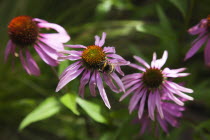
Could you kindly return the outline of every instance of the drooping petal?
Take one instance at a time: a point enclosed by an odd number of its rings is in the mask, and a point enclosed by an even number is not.
[[[95,91],[96,85],[96,71],[93,71],[92,74],[92,76],[91,76],[89,84],[90,92],[92,96],[96,96],[96,89]]]
[[[68,73],[63,77],[61,78],[56,88],[56,92],[57,92],[63,88],[66,84],[73,80],[77,77],[83,72],[84,68],[82,68],[76,71],[76,72],[72,74],[73,73]]]
[[[40,74],[40,70],[37,64],[33,58],[32,57],[29,51],[28,50],[27,48],[26,53],[26,62],[28,66],[28,70],[29,69],[31,74],[37,76],[41,75]]]
[[[134,110],[138,103],[140,103],[140,100],[144,93],[145,92],[140,92],[141,89],[137,89],[134,93],[134,94],[130,100],[129,105],[128,109],[129,107],[129,113],[130,113]]]
[[[125,89],[123,84],[121,80],[117,75],[115,72],[113,72],[110,74],[113,79],[114,79],[116,83],[120,88],[124,93],[125,91]]]
[[[13,41],[9,40],[6,47],[5,51],[5,55],[4,60],[7,61],[9,54],[14,53],[15,48],[15,44],[11,42]]]
[[[91,71],[87,70],[83,73],[83,75],[80,81],[79,91],[79,95],[83,97],[84,97],[85,86],[88,82],[90,78],[90,72]]]
[[[105,73],[103,75],[105,83],[109,86],[111,90],[117,93],[119,93],[119,89],[115,86],[110,75]]]
[[[184,60],[186,60],[193,56],[200,48],[205,42],[207,40],[208,36],[209,35],[207,35],[203,37],[193,45],[187,53]]]
[[[45,44],[53,49],[57,51],[61,51],[64,50],[64,46],[62,42],[56,41],[55,39],[47,38],[43,38],[39,37],[39,41]]]
[[[36,51],[39,55],[43,61],[49,65],[53,66],[57,66],[58,64],[57,60],[55,60],[50,57],[39,47],[35,45],[34,46],[34,47]]]
[[[53,49],[47,45],[46,45],[42,43],[37,43],[40,48],[50,57],[55,60],[57,60],[57,59],[59,55],[56,50]]]
[[[145,103],[145,99],[146,101],[147,93],[146,95],[147,90],[144,89],[142,90],[143,94],[139,107],[138,112],[138,116],[140,120],[143,114]]]
[[[26,62],[24,57],[22,53],[22,50],[20,48],[19,54],[21,62],[23,67],[30,76],[31,74],[31,73]]]
[[[45,28],[49,29],[50,28],[56,30],[61,36],[62,34],[62,42],[65,43],[70,40],[70,37],[64,28],[57,24],[51,23],[47,23],[41,22],[43,23],[39,23],[37,24],[39,28]]]
[[[75,72],[82,66],[81,61],[78,61],[74,63],[67,67],[59,77],[59,79],[60,79],[70,71],[71,72]]]
[[[204,50],[204,52],[205,64],[208,66],[210,66],[210,39],[208,39],[208,41]]]
[[[105,91],[101,77],[100,78],[100,73],[98,72],[96,72],[96,79],[97,85],[100,95],[102,98],[106,106],[110,109],[111,107],[108,99]]]
[[[142,83],[139,83],[135,85],[128,90],[126,91],[128,92],[126,92],[121,96],[120,101],[121,101],[129,95],[134,91],[139,88],[142,88]]]
[[[154,93],[156,97],[155,96],[156,100],[155,98],[156,102],[157,109],[162,120],[164,118],[163,111],[161,105],[160,101],[161,102],[160,96],[160,92],[158,91],[157,91]]]

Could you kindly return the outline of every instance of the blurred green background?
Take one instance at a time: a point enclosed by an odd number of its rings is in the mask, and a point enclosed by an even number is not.
[[[188,35],[187,29],[196,24],[210,13],[210,0],[204,0],[200,1],[196,0],[61,0],[0,0],[0,64],[1,62],[0,72],[0,140],[103,140],[138,140],[136,139],[149,140],[157,139],[166,140],[210,140],[210,69],[205,67],[203,57],[203,48],[192,58],[186,62],[183,61],[185,54],[190,47],[190,44],[195,37]],[[130,116],[127,109],[129,98],[122,102],[118,102],[122,93],[116,95],[106,86],[106,91],[112,107],[111,110],[107,109],[99,96],[92,98],[89,93],[89,89],[86,90],[85,101],[77,96],[79,80],[77,79],[67,85],[68,93],[61,92],[55,93],[58,80],[54,75],[52,68],[45,64],[34,51],[33,55],[41,69],[41,76],[37,77],[27,75],[17,58],[14,69],[9,62],[4,62],[4,52],[8,39],[7,30],[7,26],[11,19],[20,15],[27,15],[46,20],[50,22],[59,24],[67,30],[71,37],[70,44],[75,44],[92,45],[94,41],[94,35],[98,34],[100,37],[102,32],[107,32],[106,46],[115,46],[117,53],[121,55],[129,61],[134,62],[132,56],[137,55],[143,58],[149,62],[155,50],[160,58],[164,50],[168,50],[169,54],[168,60],[165,66],[172,68],[187,67],[187,71],[192,74],[186,78],[179,78],[176,82],[185,82],[186,87],[192,88],[195,92],[191,94],[196,100],[186,103],[186,110],[178,128],[172,128],[169,134],[166,134],[161,131],[160,136],[156,137],[153,133],[147,133],[141,136],[139,134],[141,124],[134,124],[130,121],[138,115],[133,112]],[[63,62],[60,66],[55,68],[59,74],[70,62]],[[128,74],[132,69],[127,67],[123,67],[123,71]]]

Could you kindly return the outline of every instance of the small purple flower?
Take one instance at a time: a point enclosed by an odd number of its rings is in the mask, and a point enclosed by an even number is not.
[[[129,110],[130,114],[135,108],[138,108],[138,116],[140,120],[142,116],[144,109],[147,108],[149,116],[153,121],[155,118],[154,114],[156,106],[161,119],[162,118],[164,118],[164,114],[161,105],[161,98],[163,94],[166,94],[169,98],[170,99],[179,105],[182,106],[185,104],[178,98],[175,96],[179,96],[185,99],[189,100],[193,100],[193,98],[183,93],[184,92],[188,93],[192,93],[193,91],[192,89],[186,88],[171,81],[167,78],[171,78],[184,77],[190,74],[188,73],[179,73],[184,71],[186,69],[184,68],[174,69],[164,68],[162,71],[161,68],[165,63],[167,59],[168,55],[167,51],[164,51],[164,53],[161,59],[156,59],[156,53],[153,54],[153,59],[151,63],[151,66],[138,56],[134,56],[134,60],[135,59],[144,66],[144,67],[134,64],[132,64],[128,65],[139,70],[143,72],[141,73],[136,73],[127,75],[122,78],[123,83],[128,91],[120,98],[120,102],[121,101],[125,98],[132,93],[133,93],[133,95],[130,101],[129,106]]]
[[[57,52],[60,51],[64,50],[64,48],[63,43],[67,43],[70,39],[69,35],[67,33],[64,28],[59,25],[52,23],[50,23],[44,20],[36,18],[33,18],[29,16],[19,16],[12,19],[8,26],[8,32],[10,39],[6,47],[5,54],[5,60],[6,62],[10,53],[13,57],[18,56],[19,56],[23,67],[29,75],[36,75],[36,76],[40,75],[40,71],[38,66],[34,59],[32,57],[30,51],[29,53],[30,46],[34,46],[33,47],[39,55],[43,61],[49,65],[53,66],[57,66],[58,62],[57,58],[61,56],[61,54]],[[43,28],[47,29],[53,29],[58,33],[42,33],[41,29]]]
[[[115,48],[113,47],[101,47],[105,44],[106,33],[104,33],[103,32],[101,40],[99,36],[95,36],[95,45],[86,46],[80,45],[64,45],[67,47],[73,48],[77,48],[81,49],[77,51],[73,50],[68,50],[62,51],[63,53],[68,54],[67,56],[63,56],[58,59],[62,60],[60,61],[69,59],[67,60],[75,61],[76,59],[76,62],[67,67],[64,71],[60,76],[60,80],[56,89],[56,93],[57,92],[63,88],[66,84],[73,80],[80,75],[82,75],[82,77],[80,81],[79,91],[79,95],[83,97],[84,97],[85,86],[89,83],[90,92],[92,96],[96,96],[96,85],[98,89],[100,94],[105,104],[108,108],[112,108],[111,107],[107,97],[103,84],[102,77],[107,85],[115,92],[118,93],[121,91],[125,91],[124,86],[121,80],[116,73],[117,72],[122,75],[124,75],[124,74],[121,70],[120,66],[123,65],[127,65],[130,63],[129,62],[125,60],[120,56],[116,54],[115,53]],[[118,89],[114,83],[113,84],[113,79],[116,84],[117,84],[119,88]]]
[[[170,102],[170,99],[168,97],[164,96],[160,99],[162,99],[160,103],[161,106],[163,111],[164,119],[162,119],[159,113],[156,113],[156,118],[159,124],[164,131],[164,132],[168,133],[168,124],[169,124],[174,127],[178,127],[179,126],[178,119],[182,117],[182,111],[186,110],[185,109],[185,107],[178,105],[172,102]],[[137,121],[141,124],[141,128],[140,133],[141,134],[145,133],[145,131],[151,131],[152,129],[152,122],[153,122],[149,117],[146,111],[145,112],[140,120]],[[155,131],[158,133],[158,128],[160,128],[156,125]],[[185,101],[187,100],[184,100],[180,99],[180,100]]]
[[[206,19],[202,19],[198,24],[188,30],[188,32],[192,35],[198,35],[198,37],[192,42],[192,46],[188,52],[187,53],[185,57],[185,61],[186,60],[192,57],[201,47],[205,42],[207,42],[206,46],[204,50],[204,54],[205,64],[208,66],[210,66],[210,37],[209,39],[210,31],[210,14]]]

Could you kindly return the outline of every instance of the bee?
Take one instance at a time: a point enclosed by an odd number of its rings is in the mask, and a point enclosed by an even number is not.
[[[104,72],[110,74],[115,70],[115,68],[114,64],[111,63],[107,60],[102,61],[99,65],[99,70],[98,68],[99,72]]]

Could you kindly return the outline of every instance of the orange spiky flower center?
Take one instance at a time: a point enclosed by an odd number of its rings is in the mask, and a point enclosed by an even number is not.
[[[12,19],[8,26],[8,32],[9,36],[13,43],[14,43],[19,46],[23,47],[34,44],[37,39],[39,31],[38,27],[35,21],[32,20],[32,17],[28,16],[19,16]]]
[[[89,68],[98,69],[100,64],[104,61],[106,60],[106,54],[104,53],[102,48],[98,46],[94,45],[90,45],[92,46],[89,46],[85,49],[84,50],[82,54],[82,58],[85,65],[86,66]]]
[[[149,88],[157,88],[162,84],[163,80],[164,80],[163,75],[161,71],[162,70],[160,70],[156,68],[150,68],[146,70],[147,71],[143,73],[143,75],[142,79],[145,86]]]

